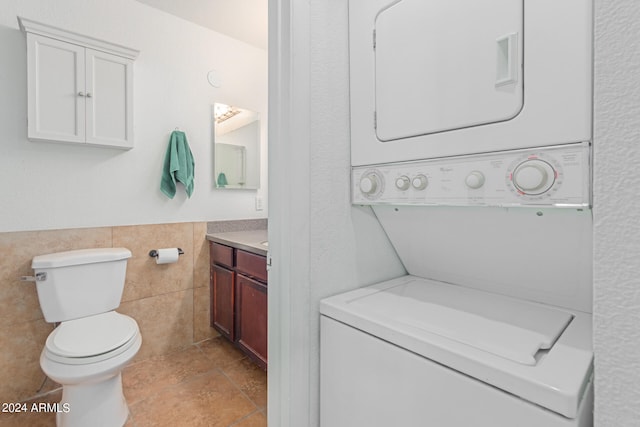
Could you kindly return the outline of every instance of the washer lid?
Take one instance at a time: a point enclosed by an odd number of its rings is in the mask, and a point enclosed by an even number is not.
[[[533,304],[504,296],[483,292],[459,286],[412,281],[403,285],[390,288],[382,292],[353,300],[349,303],[355,309],[371,311],[396,321],[458,342],[525,365],[536,365],[536,356],[540,351],[550,349],[573,318],[570,313],[546,306]]]
[[[321,314],[486,383],[570,418],[575,418],[583,395],[589,383],[593,367],[593,353],[591,345],[591,316],[577,311],[571,311],[413,276],[405,276],[324,299],[320,306]]]
[[[61,323],[48,337],[46,343],[47,349],[57,355],[72,358],[80,358],[89,357],[109,352],[123,345],[132,339],[138,332],[138,326],[134,319],[113,311],[93,316],[73,320]]]

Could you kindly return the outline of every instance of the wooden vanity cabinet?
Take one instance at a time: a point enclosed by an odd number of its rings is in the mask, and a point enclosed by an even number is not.
[[[214,242],[210,242],[211,270],[211,325],[224,336],[230,340],[261,367],[266,370],[267,362],[267,282],[266,257],[224,245]]]
[[[234,298],[234,288],[235,283],[233,271],[218,265],[212,264],[211,269],[211,298],[212,302],[211,309],[211,325],[215,328],[224,336],[232,341],[235,341],[235,337]]]
[[[257,281],[238,273],[236,277],[236,344],[260,366],[265,370],[267,365],[267,285]]]

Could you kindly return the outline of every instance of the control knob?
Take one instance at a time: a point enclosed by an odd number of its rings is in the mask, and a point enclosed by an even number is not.
[[[473,171],[465,178],[465,182],[468,187],[472,189],[478,189],[483,186],[485,181],[485,177],[483,173],[479,171]]]
[[[521,193],[529,195],[536,195],[544,193],[552,187],[555,181],[556,174],[554,169],[550,164],[545,161],[537,159],[530,159],[524,161],[517,166],[513,172],[512,179],[514,185]]]
[[[403,191],[407,190],[410,186],[410,179],[406,176],[404,175],[396,179],[395,184],[398,189],[402,191]]]
[[[419,174],[412,179],[411,184],[416,190],[423,190],[427,187],[428,183],[428,180],[426,176],[422,174]]]

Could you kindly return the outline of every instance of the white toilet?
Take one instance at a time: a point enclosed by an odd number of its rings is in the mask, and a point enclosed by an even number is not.
[[[40,358],[40,365],[46,376],[63,385],[63,394],[57,417],[57,426],[74,427],[97,426],[112,427],[124,425],[128,416],[128,409],[122,390],[121,372],[137,353],[142,341],[136,320],[113,311],[119,306],[124,287],[127,261],[132,253],[126,248],[101,248],[69,251],[33,257],[32,267],[35,271],[36,285],[41,308],[46,322],[62,322],[48,337]]]

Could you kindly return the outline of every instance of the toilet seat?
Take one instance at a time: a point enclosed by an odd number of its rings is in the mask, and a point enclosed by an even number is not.
[[[66,364],[89,364],[112,358],[125,351],[135,343],[135,339],[140,332],[136,321],[128,316],[112,311],[92,316],[73,320],[61,323],[47,338],[45,348],[46,354],[49,359]]]

